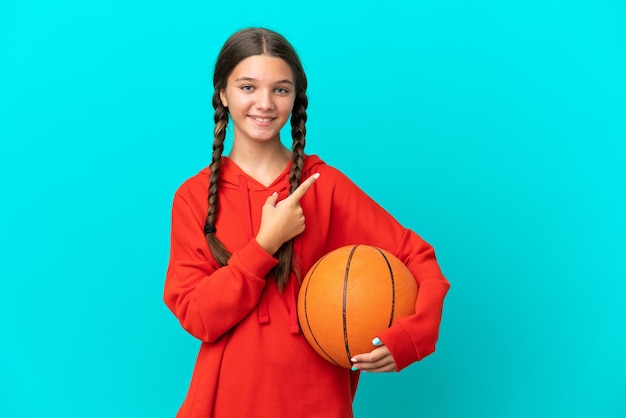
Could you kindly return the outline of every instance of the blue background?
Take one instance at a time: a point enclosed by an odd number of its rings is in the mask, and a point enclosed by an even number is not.
[[[398,374],[364,375],[355,403],[356,417],[403,416],[442,417],[626,417],[625,203],[626,75],[626,3],[617,0],[439,1],[419,2],[325,1],[308,2],[104,1],[1,1],[0,6],[0,174],[1,183],[0,417],[173,417],[186,392],[199,343],[185,333],[161,301],[168,253],[171,200],[179,184],[208,164],[212,132],[211,71],[220,46],[233,31],[248,26],[267,26],[284,34],[299,51],[309,78],[308,153],[316,153],[349,176],[398,219],[435,246],[441,266],[453,286],[446,300],[438,352]]]

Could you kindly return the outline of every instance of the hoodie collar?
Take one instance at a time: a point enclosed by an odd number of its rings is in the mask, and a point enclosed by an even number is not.
[[[223,187],[233,189],[241,189],[240,176],[244,176],[246,179],[247,187],[249,192],[256,191],[264,191],[268,190],[275,191],[279,193],[288,193],[289,187],[289,174],[293,162],[289,162],[285,168],[270,185],[265,186],[249,175],[244,171],[232,160],[228,157],[222,155],[222,162],[219,187]],[[325,163],[316,155],[310,155],[305,157],[302,180],[305,180],[309,176],[315,172],[315,167]],[[210,174],[209,166],[200,172],[206,174]]]

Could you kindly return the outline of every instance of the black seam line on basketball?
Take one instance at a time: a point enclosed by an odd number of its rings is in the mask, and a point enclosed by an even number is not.
[[[360,245],[356,244],[352,249],[347,260],[346,265],[344,277],[343,300],[342,314],[343,318],[343,323],[344,341],[346,352],[347,358],[350,363],[352,357],[350,351],[347,328],[347,290],[349,273],[351,261],[352,258],[356,249]]]
[[[392,298],[390,318],[388,326],[389,327],[391,326],[394,318],[395,310],[395,281],[393,271],[391,266],[390,265],[389,261],[385,255],[380,249],[376,248],[380,253],[385,261],[388,267],[390,275],[392,292]]]
[[[311,275],[305,289],[304,306],[304,313],[307,327],[315,343],[322,352],[327,356],[330,361],[339,366],[340,366],[338,362],[329,355],[320,344],[316,338],[314,334],[308,319],[307,303],[307,299],[308,289],[316,269],[326,256],[324,256],[316,263],[312,270]]]

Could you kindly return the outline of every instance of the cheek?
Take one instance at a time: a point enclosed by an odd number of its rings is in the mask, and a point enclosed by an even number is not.
[[[247,110],[251,105],[251,100],[247,96],[234,94],[235,95],[228,95],[227,97],[229,105],[231,110],[237,109],[242,110]]]
[[[281,107],[285,113],[289,113],[290,114],[292,113],[295,101],[296,100],[286,100],[282,105]]]

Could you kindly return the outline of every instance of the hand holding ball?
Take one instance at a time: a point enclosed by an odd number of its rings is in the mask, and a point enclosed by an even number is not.
[[[378,248],[366,245],[353,245],[340,248],[325,255],[310,269],[303,281],[298,298],[298,317],[303,334],[311,346],[323,357],[332,363],[347,368],[352,367],[350,359],[354,355],[370,352],[374,347],[371,340],[380,332],[390,327],[395,320],[414,314],[418,288],[415,280],[406,266],[392,254]]]

